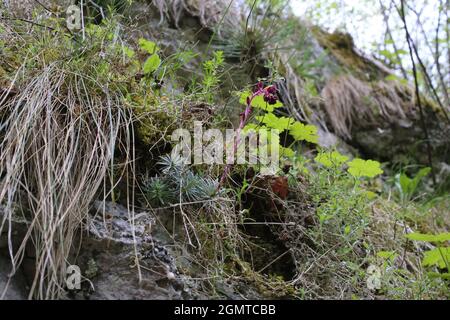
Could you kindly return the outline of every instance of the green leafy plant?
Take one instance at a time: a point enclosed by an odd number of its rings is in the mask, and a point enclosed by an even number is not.
[[[203,65],[203,74],[204,72],[203,79],[201,89],[201,95],[205,97],[205,98],[208,103],[212,103],[214,99],[214,92],[219,83],[219,73],[224,63],[223,51],[217,51],[213,53],[213,58],[204,62]]]
[[[421,169],[420,169],[418,173],[413,178],[409,178],[406,173],[398,173],[395,177],[395,184],[400,193],[401,201],[409,201],[415,193],[422,179],[430,173],[431,169],[432,168],[426,167]]]
[[[397,258],[398,254],[393,251],[380,251],[375,255],[380,258],[391,263]]]
[[[153,73],[160,67],[161,63],[161,59],[157,52],[161,49],[156,45],[156,43],[155,42],[147,40],[143,38],[140,38],[138,44],[139,42],[139,46],[142,50],[150,55],[144,63],[143,66],[143,72],[146,76]]]
[[[256,110],[258,115],[253,118],[257,121],[248,123],[243,127],[243,131],[265,129],[263,130],[273,129],[277,130],[281,133],[287,131],[294,141],[289,146],[279,145],[280,155],[286,158],[294,158],[296,153],[292,148],[295,144],[301,141],[305,141],[310,143],[317,144],[318,140],[317,129],[314,125],[304,124],[291,117],[278,116],[273,113],[277,108],[283,107],[283,105],[278,99],[268,100],[266,95],[262,93],[256,95],[246,91],[240,94],[240,103],[245,104]]]
[[[276,116],[272,113],[267,113],[261,116],[257,116],[256,118],[259,122],[264,124],[269,128],[275,129],[280,131],[281,132],[282,132],[290,127],[290,124],[294,122],[295,121],[291,118],[283,117],[278,117]]]
[[[337,151],[332,151],[330,152],[321,152],[315,157],[315,161],[320,164],[327,168],[333,168],[339,170],[340,167],[345,164],[348,166],[347,171],[350,175],[356,178],[360,178],[365,177],[373,178],[383,173],[380,162],[373,160],[364,160],[359,158],[355,158],[348,162],[349,158],[346,156],[341,154]]]
[[[315,161],[319,163],[328,168],[334,167],[338,167],[345,163],[346,163],[349,158],[348,157],[341,154],[337,151],[331,151],[333,152],[328,152],[320,153],[315,157]]]
[[[166,205],[170,203],[174,200],[174,192],[166,182],[162,179],[158,177],[152,177],[148,178],[144,181],[143,190],[144,197],[154,206]]]
[[[356,158],[346,164],[348,164],[348,169],[347,171],[353,176],[357,178],[362,177],[367,177],[372,178],[383,173],[383,170],[381,169],[381,165],[378,161],[370,160],[365,160],[357,158]]]
[[[440,269],[447,269],[447,273],[442,274],[442,277],[447,278],[450,276],[449,272],[450,270],[450,247],[443,246],[443,243],[450,241],[450,233],[431,234],[412,233],[405,235],[408,239],[416,241],[420,241],[437,244],[436,248],[434,248],[425,252],[423,257],[422,264],[425,267],[432,267],[434,266]],[[432,273],[435,276],[440,276],[441,274]]]
[[[251,107],[254,108],[269,112],[273,112],[274,110],[283,106],[283,104],[279,101],[273,104],[270,104],[265,101],[263,95],[258,95],[252,98]],[[247,99],[251,97],[252,93],[249,91],[244,91],[244,92],[240,94],[240,101],[239,99],[240,104],[246,105],[247,101]]]
[[[318,143],[318,138],[317,129],[318,128],[313,125],[306,125],[300,122],[296,121],[290,126],[289,131],[290,135],[297,141],[305,141],[316,144]]]
[[[210,177],[195,173],[183,162],[182,158],[178,156],[163,155],[158,163],[161,167],[162,176],[158,177],[152,177],[144,188],[144,194],[151,203],[166,204],[176,201],[188,202],[206,200],[214,196],[217,192],[218,182]]]

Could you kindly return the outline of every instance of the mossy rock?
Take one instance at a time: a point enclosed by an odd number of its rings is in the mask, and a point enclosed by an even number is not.
[[[314,36],[323,48],[329,51],[330,55],[332,55],[343,69],[362,79],[368,80],[372,80],[386,77],[388,75],[385,71],[380,69],[377,65],[359,53],[355,47],[353,39],[349,34],[338,31],[331,33],[325,31],[318,27],[313,27],[311,30]]]

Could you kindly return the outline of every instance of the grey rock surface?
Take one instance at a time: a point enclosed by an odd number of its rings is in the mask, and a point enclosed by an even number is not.
[[[156,223],[148,212],[135,212],[133,216],[127,208],[119,204],[96,201],[94,205],[91,218],[88,224],[89,237],[84,238],[80,255],[77,260],[85,279],[82,292],[75,295],[76,299],[118,299],[122,300],[151,299],[183,299],[191,297],[188,290],[183,281],[183,277],[179,274],[173,258],[166,246],[152,237],[151,231]]]

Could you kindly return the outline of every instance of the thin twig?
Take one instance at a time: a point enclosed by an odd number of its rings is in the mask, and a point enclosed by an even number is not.
[[[422,128],[425,138],[427,153],[429,167],[431,168],[431,172],[433,183],[433,185],[436,185],[436,179],[433,166],[432,151],[431,143],[429,137],[427,126],[425,122],[423,109],[419,87],[417,71],[414,56],[414,52],[412,47],[410,35],[406,20],[404,6],[405,8],[404,0],[400,0],[401,2],[401,7],[399,13],[404,26],[407,44],[408,44],[409,52],[412,65],[415,87],[415,93],[420,114],[420,119]]]

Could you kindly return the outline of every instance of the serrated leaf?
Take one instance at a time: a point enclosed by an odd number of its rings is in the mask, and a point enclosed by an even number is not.
[[[280,155],[285,157],[288,158],[293,158],[295,155],[295,151],[290,148],[287,148],[280,146]]]
[[[295,123],[290,126],[289,132],[292,137],[297,141],[301,141],[302,140],[310,142],[316,144],[318,143],[317,127],[313,125],[306,125],[300,122],[296,121]]]
[[[262,123],[264,123],[267,127],[275,129],[280,131],[281,132],[288,129],[290,126],[294,121],[292,118],[282,117],[278,117],[276,116],[272,113],[266,113],[265,115],[261,116],[257,116],[256,119]]]
[[[442,269],[446,268],[446,262],[450,261],[450,247],[440,247],[442,248],[437,248],[424,252],[424,257],[422,261],[422,265],[426,267],[427,266],[436,266]]]
[[[262,129],[267,130],[267,127],[257,124],[253,123],[249,123],[245,125],[242,130],[244,132],[242,133],[247,133],[248,131],[253,130],[256,132],[257,132]]]
[[[334,167],[332,166],[337,167],[345,163],[349,158],[346,156],[341,154],[337,151],[333,151],[333,152],[320,153],[315,157],[315,161],[329,168]]]
[[[155,42],[149,40],[143,39],[145,38],[140,38],[138,42],[141,49],[152,55],[158,51],[160,50],[159,46],[158,48]]]
[[[450,241],[450,233],[441,233],[435,235],[431,234],[411,233],[406,235],[407,238],[411,240],[417,241],[432,242],[443,242]]]
[[[157,54],[154,54],[148,58],[144,64],[143,69],[144,74],[148,74],[152,73],[156,70],[157,70],[161,63],[161,59],[160,58]]]
[[[252,107],[261,109],[268,112],[272,112],[275,110],[274,109],[282,107],[284,105],[280,102],[278,100],[275,104],[271,105],[267,103],[264,99],[263,95],[259,95],[255,97],[254,97],[251,104]],[[239,103],[245,105],[247,105],[247,98],[250,98],[252,95],[252,93],[248,91],[244,91],[240,96]]]
[[[353,176],[356,177],[368,177],[372,178],[377,176],[378,175],[383,173],[383,170],[381,169],[381,165],[378,161],[370,160],[365,160],[357,158],[356,158],[349,162],[348,165],[349,167],[347,171]]]

